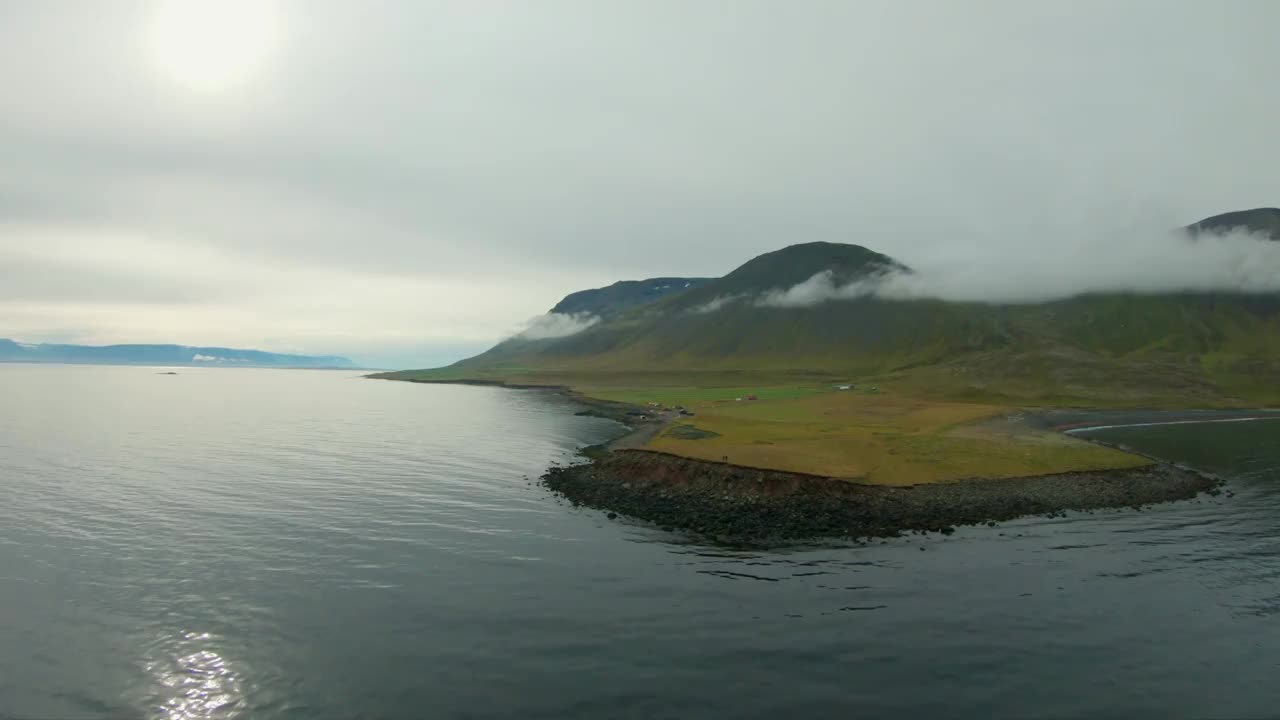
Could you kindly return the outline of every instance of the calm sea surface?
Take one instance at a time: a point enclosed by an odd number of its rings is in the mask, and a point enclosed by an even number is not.
[[[1280,704],[1280,422],[1108,431],[1118,439],[1210,466],[1231,477],[1228,495],[1148,509],[1021,521],[863,547],[814,547],[775,552],[733,552],[568,507],[525,478],[615,431],[609,422],[574,416],[572,406],[543,392],[376,382],[334,372],[178,369],[175,377],[151,368],[0,366],[0,718],[471,718],[1104,717],[1278,717]]]

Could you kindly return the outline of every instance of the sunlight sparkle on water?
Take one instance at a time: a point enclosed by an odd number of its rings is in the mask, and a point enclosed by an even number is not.
[[[153,717],[165,720],[193,720],[209,718],[232,718],[238,716],[244,704],[240,678],[224,657],[213,649],[213,640],[209,633],[184,632],[161,643],[157,651],[163,656],[146,663],[146,670],[155,684],[153,707],[157,714]]]

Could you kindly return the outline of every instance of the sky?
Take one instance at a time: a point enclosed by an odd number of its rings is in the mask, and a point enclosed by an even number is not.
[[[1007,279],[1024,263],[1051,278],[1054,261],[1124,241],[1126,228],[1172,228],[1227,210],[1279,205],[1280,55],[1273,44],[1280,8],[1273,0],[1050,2],[659,0],[486,1],[169,0],[7,0],[0,5],[0,295],[0,336],[28,342],[169,342],[348,356],[369,367],[417,367],[443,364],[484,349],[574,290],[644,277],[722,275],[756,254],[814,239],[862,244],[916,266],[1000,267]]]

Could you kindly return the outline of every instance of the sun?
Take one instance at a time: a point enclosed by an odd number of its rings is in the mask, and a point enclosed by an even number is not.
[[[160,73],[185,88],[200,91],[220,91],[252,79],[277,41],[278,21],[272,0],[161,0],[156,5],[149,29],[149,47],[151,60]]]

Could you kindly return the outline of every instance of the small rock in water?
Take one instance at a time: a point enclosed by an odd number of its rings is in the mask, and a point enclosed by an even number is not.
[[[618,517],[617,513],[613,512],[609,512],[606,516],[609,520],[613,520],[617,518]]]

